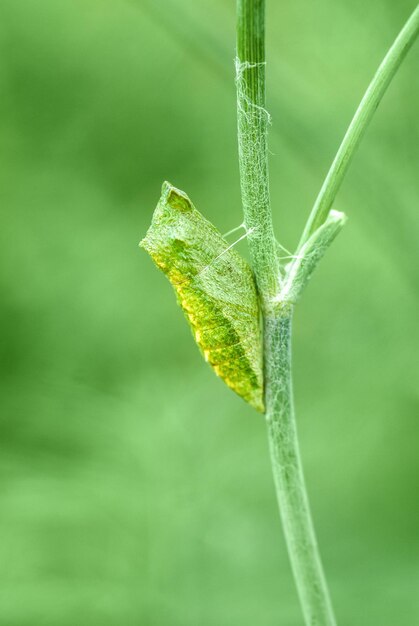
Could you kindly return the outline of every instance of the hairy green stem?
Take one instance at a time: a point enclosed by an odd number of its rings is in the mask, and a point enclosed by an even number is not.
[[[284,305],[277,300],[282,282],[280,275],[270,209],[267,150],[267,125],[269,120],[265,105],[264,0],[237,0],[237,91],[239,160],[243,208],[253,266],[261,299],[264,322],[265,401],[268,435],[276,490],[287,545],[296,584],[307,626],[333,626],[335,622],[313,529],[301,464],[295,425],[291,379],[291,305]]]
[[[351,122],[325,179],[305,227],[299,246],[299,250],[311,235],[326,219],[349,166],[352,157],[388,86],[419,33],[419,5],[418,5],[399,34],[383,60],[363,97],[359,106]]]
[[[273,471],[282,522],[295,581],[302,609],[307,626],[332,626],[336,624],[318,549],[308,501],[300,456],[294,411],[291,365],[292,304],[284,308],[279,316],[265,318],[265,352],[267,356],[265,369],[266,383],[266,397],[268,433]]]
[[[239,162],[241,189],[244,217],[252,260],[263,308],[267,310],[272,300],[278,291],[277,248],[273,230],[270,204],[268,172],[267,129],[269,118],[265,105],[265,0],[237,0],[237,47],[236,70]]]

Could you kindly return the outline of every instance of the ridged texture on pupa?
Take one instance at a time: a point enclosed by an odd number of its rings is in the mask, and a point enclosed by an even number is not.
[[[247,262],[233,249],[227,250],[228,245],[217,229],[198,212],[186,194],[168,183],[164,183],[160,200],[154,213],[151,225],[145,237],[140,244],[150,255],[156,264],[166,275],[176,291],[179,303],[187,317],[196,341],[206,361],[210,363],[216,373],[232,389],[260,412],[264,412],[263,391],[262,356],[259,305],[253,274]]]

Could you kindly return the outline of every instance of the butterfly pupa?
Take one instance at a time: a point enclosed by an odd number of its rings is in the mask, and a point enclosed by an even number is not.
[[[249,265],[235,250],[231,249],[219,232],[194,206],[186,194],[165,181],[162,190],[162,194],[145,237],[140,244],[149,254],[157,266],[165,273],[175,290],[178,301],[190,325],[196,341],[205,359],[224,382],[258,411],[264,412],[262,354],[259,303],[253,274]]]

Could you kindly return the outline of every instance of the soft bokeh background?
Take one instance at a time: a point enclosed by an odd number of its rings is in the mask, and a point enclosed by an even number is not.
[[[224,232],[241,223],[236,147],[233,69],[235,8],[233,0],[0,0],[0,313],[1,317],[0,450],[0,626],[278,626],[298,626],[302,623],[280,527],[270,471],[263,420],[222,384],[202,361],[168,283],[137,244],[147,228],[164,178],[187,191],[200,210]],[[338,197],[337,208],[347,211],[351,220],[318,271],[296,314],[294,351],[296,402],[305,469],[323,556],[341,625],[411,626],[419,622],[419,433],[418,350],[419,48],[411,52],[381,106]],[[293,247],[340,139],[374,70],[415,4],[415,0],[300,0],[268,0],[267,31],[272,196],[275,222],[282,244]]]

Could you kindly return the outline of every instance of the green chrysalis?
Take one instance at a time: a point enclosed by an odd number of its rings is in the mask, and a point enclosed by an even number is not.
[[[145,237],[140,244],[150,255],[158,267],[165,273],[175,289],[179,303],[187,318],[197,343],[205,359],[226,384],[260,412],[264,412],[263,395],[262,355],[259,305],[254,278],[250,266],[237,252],[231,249],[216,228],[199,213],[185,193],[165,182],[162,189],[162,194],[153,216],[151,225]]]

